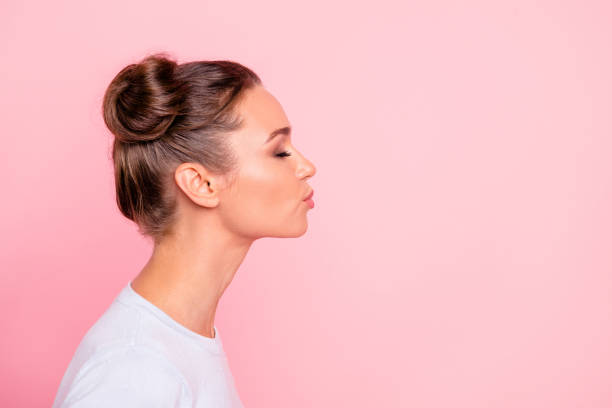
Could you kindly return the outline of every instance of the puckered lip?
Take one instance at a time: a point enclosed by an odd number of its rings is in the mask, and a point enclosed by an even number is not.
[[[311,190],[309,194],[303,199],[304,201],[309,199],[312,198],[313,194],[314,194],[314,190]]]

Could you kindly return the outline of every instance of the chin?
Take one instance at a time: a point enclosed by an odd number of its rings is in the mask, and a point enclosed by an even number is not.
[[[278,232],[270,236],[281,238],[294,238],[299,237],[305,234],[308,228],[308,222],[303,222],[303,223],[295,225],[295,228],[290,229],[286,229]]]

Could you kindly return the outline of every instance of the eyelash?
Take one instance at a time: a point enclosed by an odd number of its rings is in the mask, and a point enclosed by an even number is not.
[[[286,151],[276,154],[276,157],[284,158],[285,157],[291,156],[291,153]]]

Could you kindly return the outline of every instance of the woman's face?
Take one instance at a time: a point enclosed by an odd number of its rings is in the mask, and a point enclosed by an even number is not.
[[[303,235],[307,228],[307,213],[311,208],[304,199],[313,189],[306,183],[316,172],[315,166],[298,151],[292,142],[290,131],[280,131],[274,136],[274,132],[280,129],[289,128],[290,124],[280,103],[262,86],[257,86],[246,91],[241,102],[237,107],[245,121],[243,127],[230,135],[231,143],[239,159],[239,169],[231,186],[219,193],[220,199],[218,207],[224,225],[235,233],[253,239],[264,237],[295,237]]]

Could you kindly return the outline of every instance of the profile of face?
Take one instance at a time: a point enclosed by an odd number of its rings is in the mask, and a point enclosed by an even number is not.
[[[226,224],[235,231],[252,238],[267,237],[295,237],[303,235],[307,228],[307,213],[310,207],[304,199],[313,189],[306,183],[316,172],[315,166],[298,151],[291,138],[290,123],[280,103],[262,86],[257,86],[246,91],[238,109],[244,120],[244,126],[239,130],[231,134],[231,143],[239,159],[240,164],[237,176],[230,188],[222,192],[219,209]]]
[[[290,123],[280,103],[261,85],[246,90],[237,108],[244,120],[243,127],[227,136],[239,160],[239,168],[233,176],[231,183],[218,183],[212,185],[219,187],[213,192],[216,215],[223,228],[238,236],[253,240],[263,237],[299,237],[307,231],[307,212],[312,208],[304,198],[314,189],[306,183],[316,172],[315,166],[299,152],[293,143],[291,136]]]

